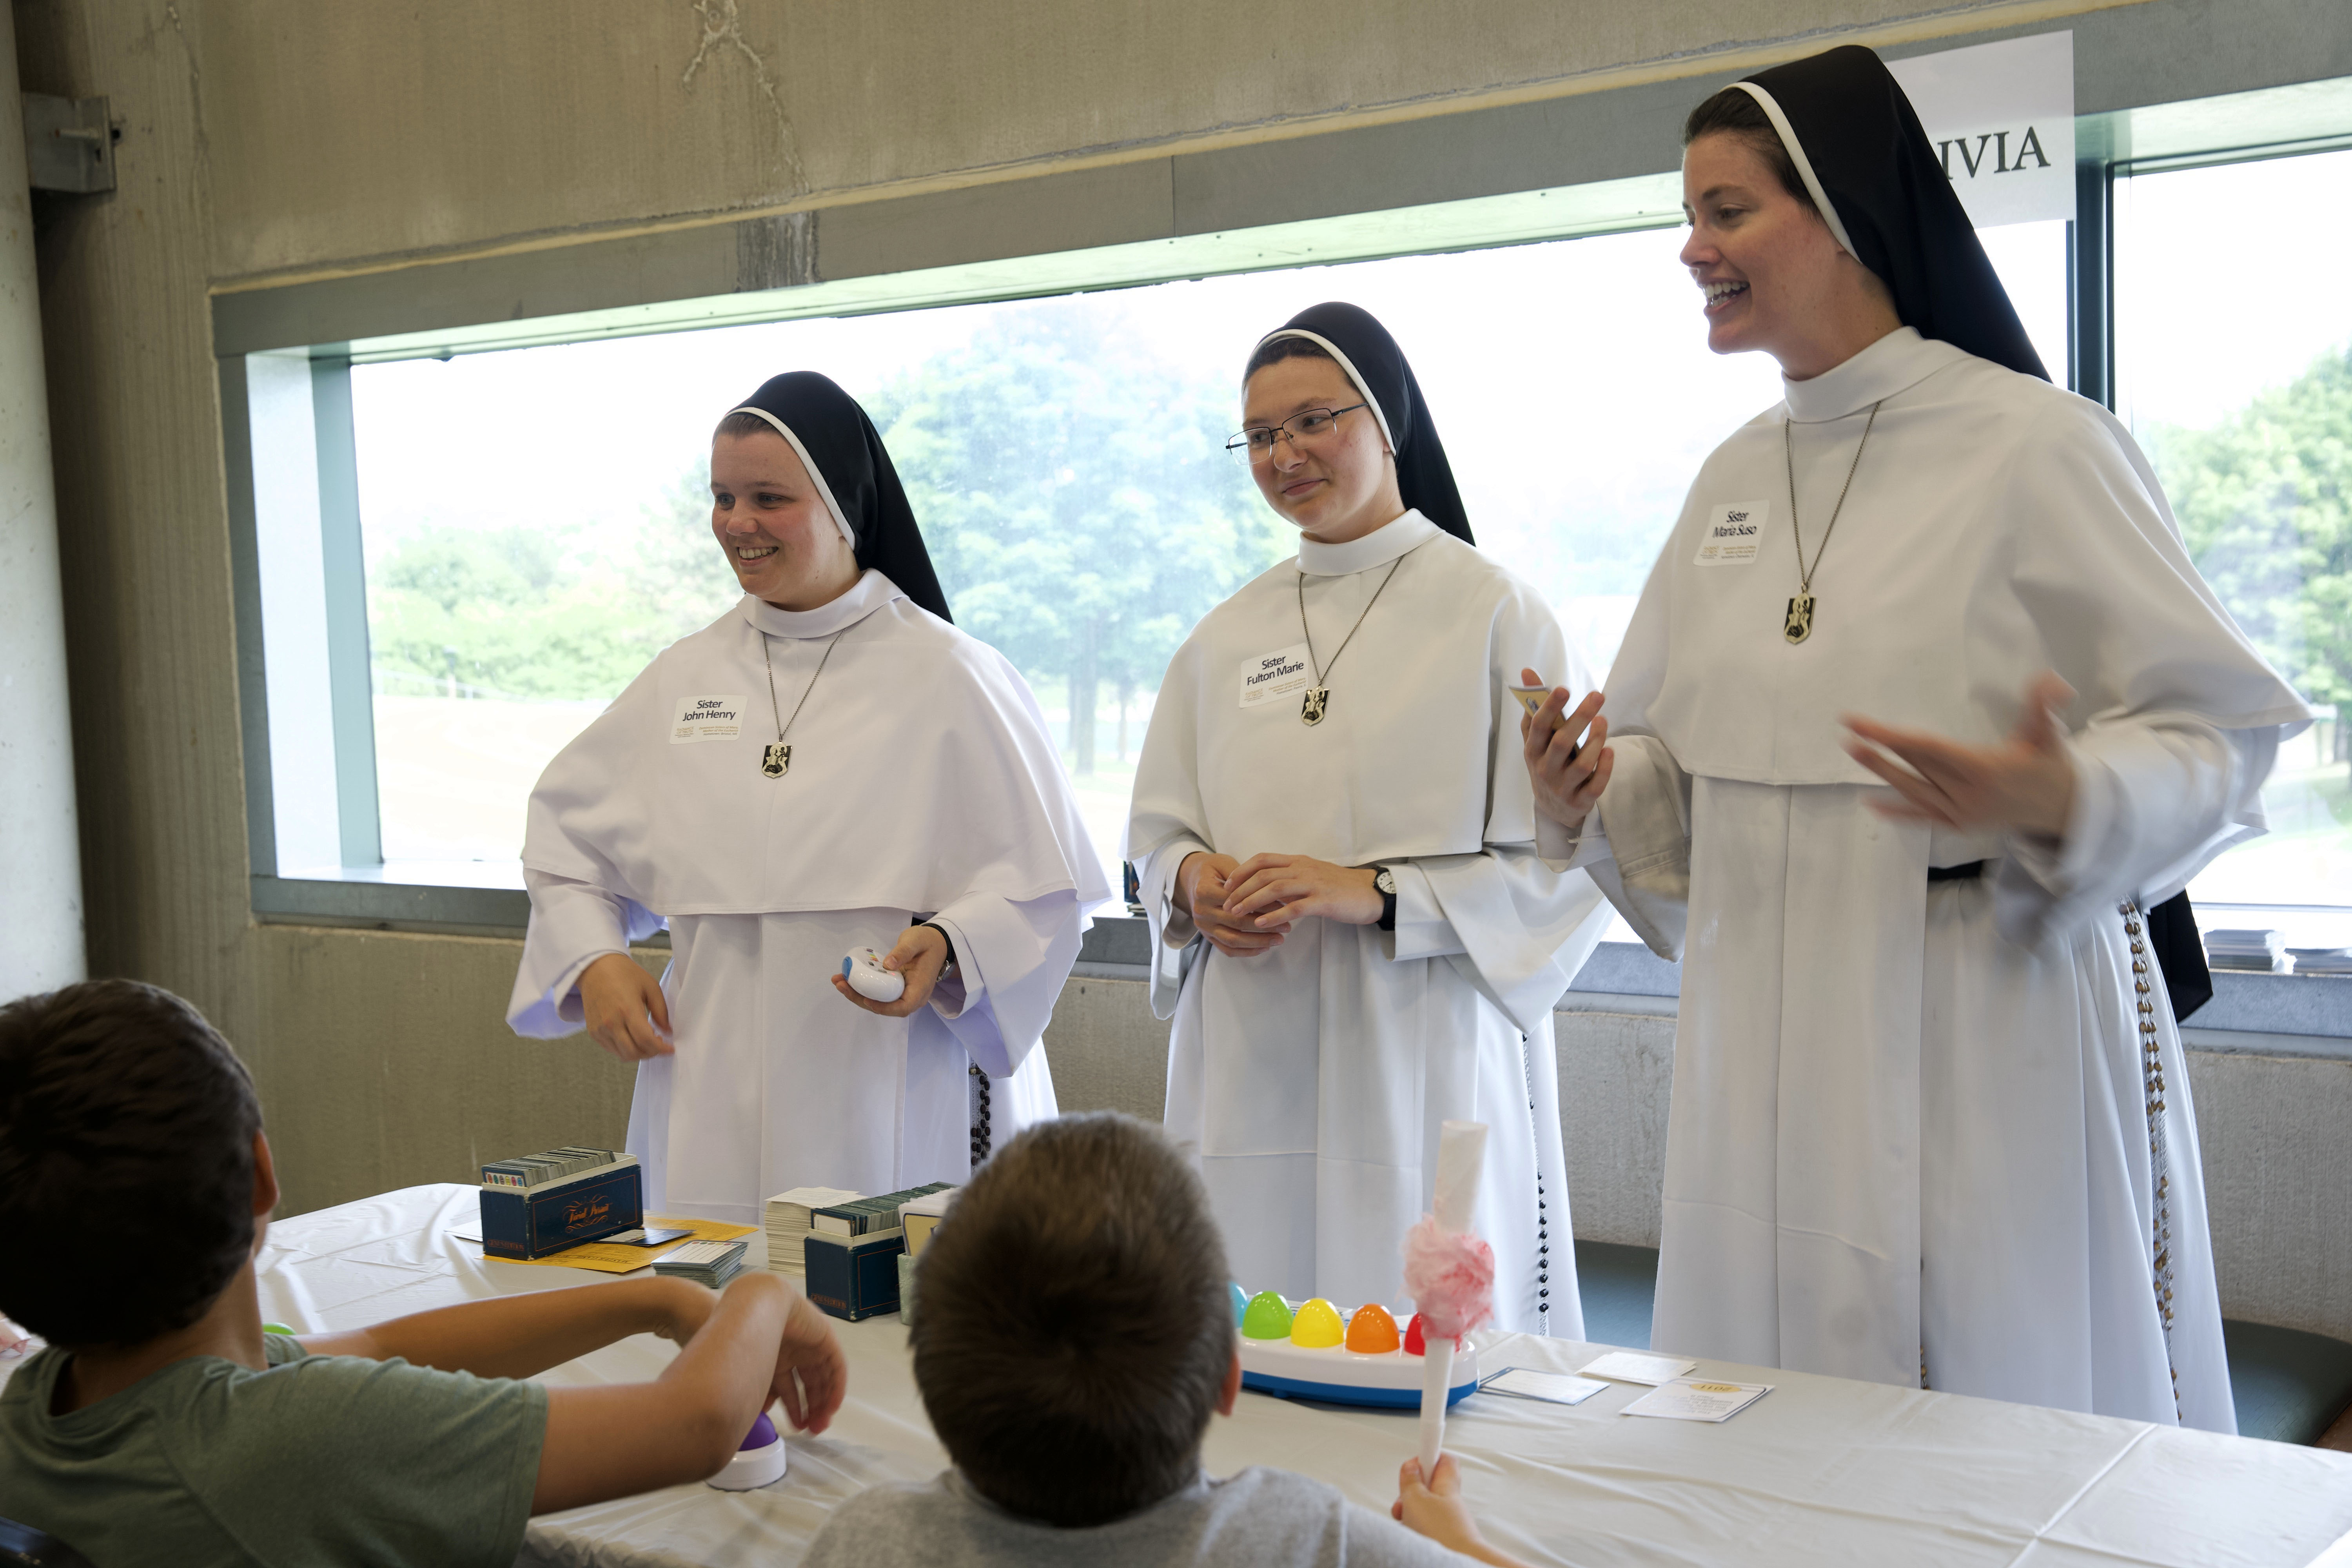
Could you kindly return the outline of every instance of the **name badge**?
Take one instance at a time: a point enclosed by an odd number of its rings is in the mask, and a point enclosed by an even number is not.
[[[1243,660],[1240,672],[1239,706],[1246,710],[1298,693],[1312,683],[1313,679],[1307,644],[1303,642],[1285,649]]]
[[[1759,500],[1714,505],[1706,517],[1694,564],[1701,566],[1748,565],[1756,559],[1769,517],[1769,502]]]
[[[745,698],[723,695],[682,698],[677,701],[669,737],[671,744],[735,740],[740,735]]]

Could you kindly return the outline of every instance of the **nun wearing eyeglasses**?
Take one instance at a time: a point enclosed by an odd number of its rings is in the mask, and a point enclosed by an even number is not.
[[[1526,749],[1553,856],[1590,869],[1651,947],[1684,962],[1653,1343],[1662,1350],[2230,1432],[2234,1430],[2192,1101],[2176,1018],[2209,983],[2179,890],[2215,854],[2264,828],[2258,794],[2279,742],[2310,717],[2200,581],[2144,455],[2107,410],[2051,384],[1900,88],[1870,51],[1851,46],[1759,73],[1698,105],[1685,128],[1685,249],[1716,352],[1769,352],[1783,368],[1785,399],[1733,434],[1704,464],[1640,601],[1608,685],[1555,727],[1571,694],[1556,690],[1530,727]]]
[[[745,594],[718,622],[668,647],[548,767],[530,796],[523,862],[533,909],[508,1019],[519,1035],[552,1037],[580,1029],[638,1070],[626,1144],[645,1165],[646,1210],[759,1225],[766,1196],[807,1184],[878,1194],[932,1181],[962,1182],[991,1143],[1056,1111],[1040,1037],[1089,917],[1110,894],[1033,693],[1001,654],[956,629],[890,458],[863,408],[826,377],[803,371],[773,377],[718,426],[711,452],[712,529]],[[897,1001],[870,1000],[843,980],[844,956],[871,947],[905,984]],[[673,957],[657,985],[626,950],[666,922]]]
[[[1234,439],[1269,506],[1299,530],[1299,550],[1207,615],[1171,661],[1140,756],[1127,842],[1153,935],[1152,1007],[1173,1021],[1165,1124],[1197,1157],[1239,1280],[1248,1289],[1357,1303],[1402,1301],[1401,1238],[1430,1204],[1438,1131],[1447,1119],[1477,1120],[1490,1128],[1475,1225],[1495,1251],[1496,1317],[1507,1328],[1581,1338],[1559,1121],[1550,1008],[1606,925],[1607,907],[1585,873],[1556,871],[1536,858],[1533,808],[1508,688],[1523,667],[1574,670],[1556,619],[1537,593],[1477,551],[1428,406],[1398,344],[1367,311],[1335,302],[1307,310],[1258,343],[1244,372],[1243,434]]]

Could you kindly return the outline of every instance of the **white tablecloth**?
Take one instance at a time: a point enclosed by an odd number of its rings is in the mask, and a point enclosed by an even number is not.
[[[2303,1568],[2352,1528],[2352,1456],[1957,1396],[1705,1362],[1702,1374],[1776,1384],[1776,1391],[1722,1426],[1620,1416],[1640,1389],[1620,1384],[1574,1408],[1478,1394],[1456,1407],[1446,1434],[1477,1513],[1496,1543],[1531,1561],[1581,1564],[2021,1564],[2028,1568],[2263,1564]],[[823,1438],[790,1437],[790,1473],[772,1489],[735,1495],[691,1485],[534,1521],[522,1561],[570,1564],[787,1564],[796,1562],[835,1503],[877,1480],[929,1479],[947,1462],[922,1413],[898,1320],[836,1325],[850,1362],[849,1399]],[[475,1189],[448,1185],[408,1189],[278,1223],[269,1233],[259,1280],[264,1318],[304,1331],[348,1328],[469,1298],[609,1281],[609,1275],[488,1262],[448,1232],[477,1234]],[[1213,1474],[1263,1463],[1317,1476],[1377,1510],[1392,1500],[1397,1466],[1415,1447],[1414,1416],[1307,1406],[1246,1393],[1234,1416],[1213,1421],[1204,1458]],[[629,1381],[656,1376],[673,1347],[646,1335],[549,1372],[549,1384]],[[1598,1352],[1591,1345],[1506,1335],[1482,1350],[1482,1371],[1513,1364],[1570,1371]]]

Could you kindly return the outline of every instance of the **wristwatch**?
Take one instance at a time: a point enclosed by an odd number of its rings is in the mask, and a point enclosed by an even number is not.
[[[1392,873],[1387,867],[1375,868],[1374,886],[1382,897],[1382,911],[1376,929],[1392,932],[1395,929],[1398,903],[1398,888]]]

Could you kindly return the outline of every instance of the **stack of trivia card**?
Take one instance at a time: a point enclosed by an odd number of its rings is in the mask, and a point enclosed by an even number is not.
[[[656,1274],[681,1278],[717,1289],[741,1270],[747,1246],[746,1237],[728,1240],[688,1241],[657,1258],[653,1265]]]
[[[813,1186],[792,1189],[766,1199],[763,1215],[768,1268],[800,1272],[804,1268],[803,1242],[811,1231],[814,1210],[858,1199],[863,1195],[850,1190]]]

